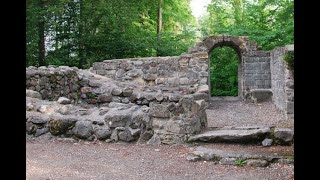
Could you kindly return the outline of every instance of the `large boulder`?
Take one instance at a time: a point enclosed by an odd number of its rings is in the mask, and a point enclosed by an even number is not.
[[[28,118],[28,122],[33,122],[31,123],[41,125],[47,123],[49,121],[49,117],[41,115],[32,115]]]
[[[159,136],[157,134],[153,134],[153,135],[147,142],[147,144],[154,145],[156,145],[161,144],[161,140]]]
[[[105,115],[105,121],[110,128],[120,127],[124,127],[131,122],[132,112],[128,109],[120,110],[114,109],[110,109]]]
[[[134,139],[129,129],[127,128],[126,127],[124,131],[120,131],[118,135],[120,140],[124,141],[129,142],[133,140],[134,140]]]
[[[133,91],[133,90],[129,88],[125,88],[125,90],[124,88],[122,94],[123,92],[123,96],[128,97],[130,97],[132,95]]]
[[[120,88],[114,88],[112,91],[112,95],[120,96],[122,93],[122,89]]]
[[[293,129],[285,128],[275,128],[274,132],[274,136],[277,140],[281,142],[288,143],[292,142],[294,137],[294,133]]]
[[[42,135],[50,131],[49,130],[47,127],[43,127],[45,128],[37,129],[35,133],[35,137],[41,136]]]
[[[145,143],[153,136],[154,132],[152,130],[148,130],[144,132],[145,133],[140,134],[140,136],[138,140],[138,143]]]
[[[57,135],[64,134],[75,125],[75,123],[77,120],[73,118],[63,117],[55,117],[49,121],[49,130],[52,135]]]
[[[165,118],[169,118],[170,116],[170,112],[166,105],[153,103],[150,103],[150,108],[149,112],[150,116],[155,117]]]
[[[133,112],[132,116],[132,120],[130,126],[132,128],[149,128],[151,124],[150,120],[150,116],[146,113],[144,112],[140,109],[138,110],[134,112]]]
[[[90,137],[93,133],[93,131],[92,122],[87,120],[88,121],[77,121],[75,124],[74,128],[72,130],[76,137],[77,136],[78,138],[85,139],[86,139]]]
[[[37,126],[31,122],[26,122],[26,132],[30,135],[35,133],[37,129]]]
[[[98,140],[104,140],[110,137],[112,133],[112,132],[109,128],[105,127],[99,127],[95,129],[95,134]]]
[[[27,89],[26,90],[26,97],[37,98],[38,99],[42,99],[42,97],[40,93],[39,92]]]
[[[112,101],[112,95],[108,94],[103,94],[99,96],[98,97],[98,102],[104,103],[108,103]]]
[[[56,110],[57,112],[63,115],[66,115],[71,114],[72,105],[70,103],[69,105],[65,105]]]

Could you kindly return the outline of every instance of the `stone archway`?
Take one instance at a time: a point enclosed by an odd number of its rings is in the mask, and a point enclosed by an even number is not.
[[[209,64],[210,66],[209,56],[213,49],[217,48],[215,47],[220,47],[225,46],[233,48],[236,52],[238,56],[240,61],[238,71],[238,96],[242,99],[244,99],[246,93],[246,89],[248,89],[245,83],[245,73],[243,73],[245,68],[244,59],[252,52],[257,50],[257,46],[256,42],[252,41],[249,40],[248,37],[244,36],[237,36],[221,35],[218,35],[214,36],[209,36],[203,39],[201,42],[197,43],[195,47],[189,49],[187,53],[206,53],[208,57],[208,72],[209,74],[207,82],[209,86],[209,89],[211,89],[210,80],[210,71]],[[209,95],[210,97],[210,92]]]

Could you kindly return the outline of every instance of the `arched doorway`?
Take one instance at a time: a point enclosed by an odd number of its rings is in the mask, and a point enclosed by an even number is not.
[[[187,53],[206,53],[208,58],[211,53],[215,48],[220,47],[230,47],[235,50],[238,56],[240,61],[238,67],[238,97],[244,100],[247,89],[251,87],[250,83],[252,82],[248,81],[246,82],[244,70],[245,69],[244,64],[244,59],[250,52],[255,51],[257,50],[257,46],[255,42],[253,41],[249,41],[248,37],[242,36],[237,37],[225,35],[219,35],[215,36],[211,36],[207,37],[200,42],[194,47],[189,49]],[[211,89],[210,80],[210,76],[208,76],[208,81],[207,81],[210,91]],[[246,78],[247,78],[251,75],[247,73]],[[208,68],[208,74],[210,74],[210,68]],[[209,58],[207,62],[209,63]]]

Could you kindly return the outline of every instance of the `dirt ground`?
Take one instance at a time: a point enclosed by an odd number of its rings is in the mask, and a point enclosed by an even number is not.
[[[54,139],[48,140],[41,138],[27,138],[26,143],[26,174],[28,180],[67,179],[99,179],[103,180],[107,179],[118,180],[126,179],[173,180],[215,179],[220,180],[255,180],[260,179],[267,180],[282,180],[293,179],[293,165],[283,164],[272,164],[265,168],[261,168],[245,166],[242,167],[216,164],[213,162],[190,162],[185,159],[190,150],[192,145],[138,145],[131,143],[79,142],[62,141]],[[236,148],[240,145],[234,145],[229,147]]]
[[[283,113],[276,109],[275,105],[271,102],[256,103],[250,103],[242,101],[211,101],[211,102],[207,110],[206,110],[208,122],[208,127],[213,127],[236,126],[252,126],[256,125],[263,126],[271,126],[273,125],[277,127],[286,128],[292,128],[294,123],[295,122],[286,119]]]

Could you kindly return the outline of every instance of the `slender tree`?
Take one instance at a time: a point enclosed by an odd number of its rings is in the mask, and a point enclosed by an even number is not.
[[[38,17],[38,34],[39,38],[38,43],[38,60],[39,66],[44,66],[46,64],[45,61],[45,52],[46,54],[45,47],[45,22],[44,18],[45,14],[43,13],[41,13]],[[38,0],[38,6],[42,11],[40,12],[44,12],[45,6],[45,1],[43,0]]]
[[[159,48],[161,44],[161,39],[162,23],[162,6],[163,0],[159,0],[158,7],[158,12],[157,27],[157,56],[159,56],[162,54],[159,52]]]

